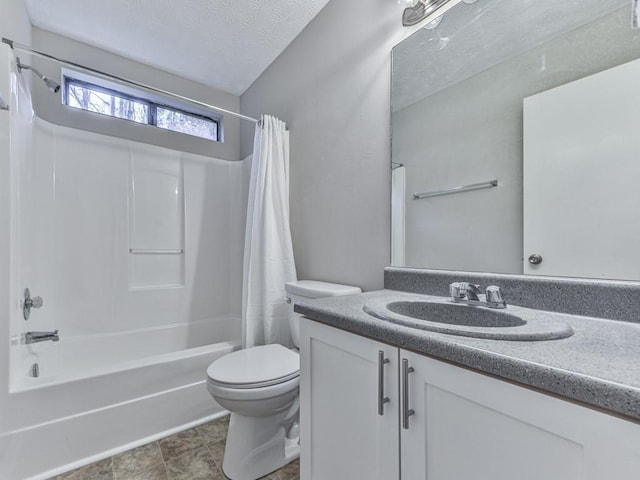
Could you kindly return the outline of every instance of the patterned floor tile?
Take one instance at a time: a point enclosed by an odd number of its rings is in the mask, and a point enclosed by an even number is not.
[[[298,460],[293,462],[276,471],[265,476],[259,478],[258,480],[299,480],[299,464]],[[226,480],[230,480],[225,476],[223,471],[223,478]]]
[[[171,459],[165,462],[170,480],[223,480],[223,476],[217,467],[209,451],[206,447],[188,452],[180,456]]]
[[[229,415],[225,417],[126,452],[59,476],[52,480],[222,480],[226,479],[221,470],[229,420]],[[299,461],[297,460],[259,480],[299,480]]]
[[[299,460],[295,460],[282,468],[276,472],[280,480],[295,480],[300,475],[300,471]]]
[[[152,467],[163,463],[163,459],[157,441],[125,452],[124,452],[113,457],[113,466],[114,478],[117,480],[128,480],[137,473],[148,470]]]
[[[128,477],[123,477],[123,480],[126,478],[126,480],[168,480],[169,478],[168,473],[164,464],[162,463],[142,472],[137,473]]]
[[[208,445],[222,441],[226,439],[226,437],[230,416],[228,415],[221,418],[199,426],[195,428]]]
[[[113,480],[112,459],[108,458],[109,459],[102,460],[56,477],[55,480]]]
[[[204,441],[194,428],[162,439],[158,441],[162,455],[165,462],[174,458],[179,457],[188,452],[205,447]]]
[[[209,450],[214,460],[220,469],[222,466],[223,458],[225,446],[225,440],[222,440],[208,445]]]

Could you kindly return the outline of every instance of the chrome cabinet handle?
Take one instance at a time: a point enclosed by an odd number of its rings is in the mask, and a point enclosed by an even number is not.
[[[414,415],[415,411],[409,408],[409,389],[408,385],[409,377],[409,373],[414,372],[414,368],[409,366],[407,359],[402,359],[402,429],[409,429],[409,417]]]
[[[384,404],[390,402],[390,398],[384,396],[384,365],[390,363],[390,361],[388,358],[384,359],[384,351],[379,350],[378,355],[378,414],[382,416],[384,413]]]

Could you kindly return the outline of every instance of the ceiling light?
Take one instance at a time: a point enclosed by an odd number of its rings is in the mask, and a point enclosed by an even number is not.
[[[454,0],[414,0],[409,7],[405,8],[402,18],[403,26],[412,26],[421,22],[431,16],[437,14],[438,10],[439,10],[450,2],[458,3]],[[436,18],[435,15],[432,20]]]

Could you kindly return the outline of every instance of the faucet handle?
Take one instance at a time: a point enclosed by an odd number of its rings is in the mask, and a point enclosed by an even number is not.
[[[464,288],[464,292],[468,300],[478,301],[479,299],[478,295],[481,293],[480,286],[480,285],[473,284],[469,283],[463,283]]]
[[[463,290],[462,289],[462,283],[460,282],[454,282],[449,285],[449,290],[450,298],[455,299],[463,299],[465,295]]]
[[[455,282],[449,285],[449,291],[451,299],[456,299],[460,300],[465,298],[465,296],[467,300],[478,300],[478,296],[480,293],[480,285],[471,284],[466,282]]]
[[[507,305],[500,287],[495,285],[493,286],[488,286],[485,291],[486,295],[486,301],[488,305],[494,308],[506,308],[506,304]]]

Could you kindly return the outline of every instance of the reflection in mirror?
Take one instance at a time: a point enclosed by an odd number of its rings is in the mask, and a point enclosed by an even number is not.
[[[473,4],[460,3],[445,14],[437,28],[419,30],[393,49],[392,111],[392,265],[470,271],[640,280],[640,141],[640,32],[632,27],[630,0],[479,0]]]

